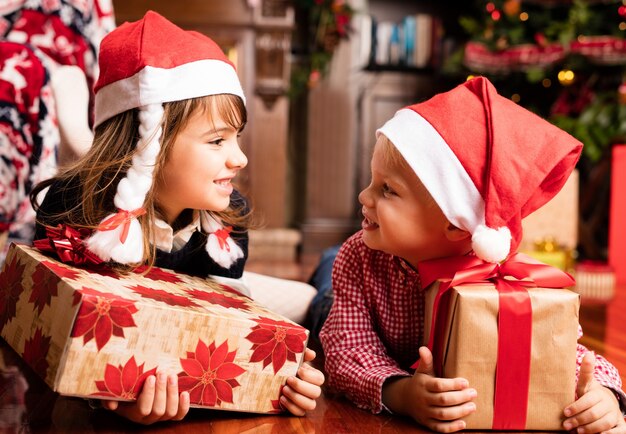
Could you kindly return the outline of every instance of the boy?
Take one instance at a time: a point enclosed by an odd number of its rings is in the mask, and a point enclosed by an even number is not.
[[[384,409],[409,416],[432,430],[450,432],[466,428],[463,418],[475,411],[476,390],[463,378],[446,379],[434,377],[431,352],[424,346],[424,293],[416,268],[420,261],[472,253],[488,262],[503,262],[517,247],[521,238],[521,220],[551,199],[562,187],[579,158],[582,145],[569,135],[499,95],[486,78],[476,78],[430,100],[400,111],[380,129],[371,164],[372,182],[359,196],[364,218],[361,230],[344,244],[337,258],[333,272],[334,304],[320,335],[326,356],[326,369],[331,387],[346,394],[360,407],[376,413]],[[587,349],[578,345],[579,378],[576,401],[564,409],[564,428],[587,432],[622,432],[626,428],[619,404],[625,397],[617,370],[600,356],[585,355]],[[419,368],[412,375],[409,367],[419,357]]]

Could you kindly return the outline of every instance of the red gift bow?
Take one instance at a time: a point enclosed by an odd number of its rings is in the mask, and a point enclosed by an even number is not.
[[[217,237],[220,249],[230,252],[230,247],[227,242],[227,240],[230,236],[231,230],[232,232],[232,227],[227,226],[214,232],[214,235]]]
[[[92,264],[97,265],[103,263],[102,259],[89,250],[82,241],[91,234],[90,230],[85,228],[77,229],[64,225],[59,224],[56,228],[46,228],[46,232],[47,238],[40,239],[33,242],[33,246],[42,251],[46,251],[56,253],[62,262],[76,265],[87,264]]]
[[[127,238],[131,221],[136,218],[146,213],[145,209],[139,208],[131,211],[120,210],[115,214],[103,220],[97,228],[100,231],[106,231],[113,230],[123,224],[123,228],[119,238],[121,243],[124,244]]]
[[[433,353],[436,376],[441,376],[443,355],[443,335],[446,325],[445,315],[438,315],[438,311],[448,312],[450,297],[450,288],[456,285],[493,282],[499,294],[498,335],[498,346],[494,398],[494,415],[491,429],[525,429],[530,379],[530,365],[532,326],[532,307],[526,287],[534,287],[561,288],[573,285],[575,281],[571,275],[553,267],[542,263],[524,254],[517,253],[501,264],[486,262],[475,256],[467,256],[438,259],[420,262],[417,267],[424,289],[437,280],[442,280],[434,302],[430,338],[427,346]],[[411,367],[415,369],[419,365],[419,360]],[[510,276],[519,280],[510,280]]]

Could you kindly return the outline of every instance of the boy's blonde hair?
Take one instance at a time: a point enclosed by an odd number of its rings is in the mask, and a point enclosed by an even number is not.
[[[409,164],[396,147],[383,133],[379,134],[377,142],[380,148],[384,164],[395,169],[413,171]],[[417,182],[413,190],[423,201],[428,207],[437,206],[436,202],[430,193],[421,181],[418,176],[416,176]]]
[[[31,194],[31,202],[34,208],[38,210],[37,196],[47,187],[58,180],[63,185],[74,185],[78,183],[81,187],[81,199],[76,206],[57,215],[44,215],[45,220],[62,221],[73,227],[95,230],[106,216],[116,211],[113,199],[116,193],[118,183],[126,174],[132,163],[139,137],[138,129],[139,125],[138,109],[131,109],[108,119],[96,127],[93,145],[84,157],[53,178],[36,185]],[[198,112],[205,114],[212,120],[219,117],[229,126],[238,131],[243,129],[247,121],[247,113],[243,102],[240,97],[229,94],[220,94],[163,103],[164,112],[161,124],[163,131],[160,141],[161,146],[157,159],[154,175],[155,179],[162,175],[163,168],[178,134],[188,123],[192,115]],[[154,201],[154,181],[144,201],[145,214],[137,218],[142,228],[144,251],[142,263],[153,266],[156,256],[156,247],[149,242],[153,237],[153,227],[155,219],[161,216],[157,205]],[[246,204],[232,204],[224,211],[210,213],[226,225],[235,226],[242,230],[247,229],[250,223],[250,211],[242,209]],[[183,226],[191,222],[191,212],[184,212],[174,224],[174,228]],[[122,270],[130,268],[116,263],[115,267]]]

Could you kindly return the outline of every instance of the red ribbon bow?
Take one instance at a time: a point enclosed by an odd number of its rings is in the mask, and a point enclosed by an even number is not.
[[[230,252],[230,247],[227,242],[228,239],[232,230],[232,227],[227,226],[214,232],[214,235],[217,237],[220,249]]]
[[[62,262],[76,265],[89,264],[97,265],[103,262],[100,258],[88,249],[82,241],[91,234],[90,230],[85,228],[77,229],[64,225],[59,225],[55,228],[47,228],[46,231],[47,238],[40,239],[33,242],[33,246],[42,251],[52,252],[57,254],[59,258]]]
[[[131,211],[120,210],[115,214],[103,220],[97,228],[100,231],[106,231],[113,230],[123,224],[123,228],[119,238],[121,243],[124,244],[127,238],[131,221],[136,218],[146,213],[145,209],[139,208]]]
[[[434,302],[431,329],[428,345],[434,356],[436,376],[441,376],[443,355],[443,336],[446,326],[446,315],[438,312],[448,312],[451,287],[464,284],[493,282],[499,294],[498,333],[498,349],[495,385],[493,429],[525,429],[530,377],[530,367],[532,324],[532,306],[526,287],[536,287],[561,288],[573,285],[575,281],[569,274],[553,267],[542,263],[526,255],[517,253],[501,264],[486,262],[475,256],[453,257],[420,262],[417,267],[424,288],[437,280],[442,280]],[[411,367],[416,369],[419,361]]]

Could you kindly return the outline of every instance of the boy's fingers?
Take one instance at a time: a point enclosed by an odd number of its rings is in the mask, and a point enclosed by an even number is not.
[[[596,402],[592,402],[590,406],[585,403],[585,407],[572,417],[565,420],[563,425],[566,430],[571,430],[571,429],[584,426],[586,432],[599,432],[603,430],[595,431],[588,430],[588,426],[594,425],[594,421],[598,421],[608,413],[610,409],[603,409],[603,407]],[[610,428],[608,425],[604,429]]]
[[[451,379],[443,378],[438,378],[434,377],[429,379],[425,382],[425,386],[427,391],[433,393],[439,393],[463,390],[469,388],[469,383],[466,379],[462,378],[455,378]]]
[[[418,366],[415,373],[420,373],[432,376],[434,376],[433,359],[432,354],[427,347],[423,346],[419,348],[419,352],[420,358]]]
[[[171,419],[176,421],[181,420],[185,417],[188,412],[190,408],[190,401],[189,392],[185,391],[179,395],[179,400],[177,412],[175,416]]]
[[[462,420],[457,420],[450,422],[443,422],[436,420],[434,420],[427,424],[430,429],[437,432],[446,433],[459,431],[465,429],[466,423]]]
[[[579,376],[576,391],[578,397],[583,396],[587,392],[588,388],[594,380],[595,356],[594,352],[587,352],[584,356],[581,364]]]
[[[467,388],[468,389],[458,390],[442,393],[431,393],[427,398],[427,404],[434,406],[445,407],[458,406],[471,401],[478,395],[475,389]]]

